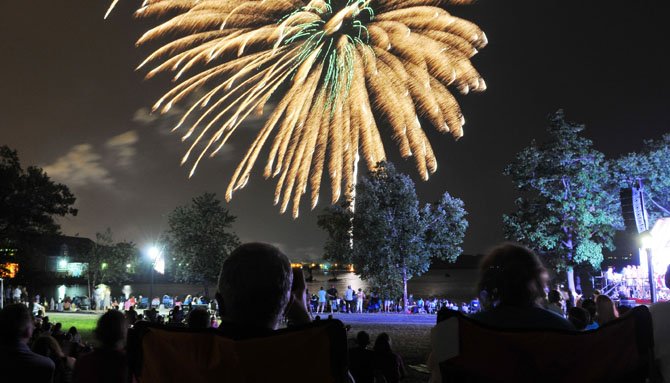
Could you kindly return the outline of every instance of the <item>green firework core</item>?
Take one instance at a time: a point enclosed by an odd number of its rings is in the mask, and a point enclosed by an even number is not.
[[[327,94],[326,105],[332,114],[335,110],[336,101],[340,98],[347,98],[350,89],[354,72],[354,50],[359,44],[369,48],[368,44],[369,38],[365,24],[374,18],[374,11],[368,5],[369,1],[360,0],[352,1],[331,0],[318,4],[312,4],[301,8],[283,17],[281,22],[300,12],[310,12],[319,16],[319,20],[296,25],[300,30],[282,43],[286,45],[300,44],[301,48],[298,57],[298,64],[302,63],[316,51],[318,56],[325,68],[321,81],[324,90]]]

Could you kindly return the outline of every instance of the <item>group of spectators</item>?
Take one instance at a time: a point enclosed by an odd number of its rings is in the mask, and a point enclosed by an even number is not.
[[[570,321],[576,330],[582,331],[589,330],[594,330],[626,313],[632,308],[625,305],[621,305],[617,308],[614,301],[608,295],[602,295],[597,289],[594,293],[592,297],[584,298],[580,296],[572,304],[572,300],[566,300],[559,290],[551,290],[544,305],[546,309]]]
[[[332,314],[336,312],[343,313],[399,313],[422,314],[436,314],[440,309],[445,308],[469,314],[479,311],[479,304],[477,299],[467,303],[463,302],[459,303],[445,299],[440,299],[436,297],[431,297],[425,300],[420,297],[416,300],[410,293],[406,308],[403,307],[403,298],[393,299],[384,298],[375,291],[370,291],[367,295],[361,287],[356,290],[349,286],[343,295],[339,295],[336,287],[332,285],[327,291],[322,286],[316,294],[307,294],[310,298],[308,308],[311,313],[320,314],[328,312]]]
[[[52,325],[46,317],[39,315],[35,319],[25,304],[13,304],[0,311],[0,370],[9,381],[44,382],[127,382],[129,377],[128,363],[124,348],[127,329],[139,320],[190,327],[211,327],[211,317],[206,310],[195,309],[185,316],[181,307],[175,307],[167,318],[160,317],[153,307],[139,315],[133,306],[124,314],[119,310],[110,310],[100,317],[95,331],[98,347],[92,351],[82,344],[75,328],[65,332],[58,324]],[[610,299],[602,294],[591,299],[578,299],[574,307],[568,307],[560,292],[546,292],[546,272],[537,255],[519,245],[507,244],[494,249],[482,261],[478,286],[482,310],[470,315],[475,320],[493,327],[505,329],[557,329],[573,331],[594,328],[615,319],[619,314]],[[301,269],[291,269],[289,259],[275,247],[257,242],[239,246],[223,263],[216,296],[221,322],[217,330],[223,336],[235,339],[244,339],[270,335],[284,323],[290,326],[311,322],[304,279]],[[382,333],[377,336],[373,347],[369,350],[370,336],[364,332],[358,332],[355,347],[350,349],[348,364],[352,382],[397,382],[407,374],[401,357],[392,351],[390,335]],[[652,307],[656,353],[666,380],[670,377],[670,334],[666,325],[670,322],[670,303],[661,303]],[[257,296],[265,297],[263,305],[248,305]],[[252,271],[265,276],[260,280],[247,277]],[[439,368],[429,361],[434,376],[439,376]],[[450,311],[452,307],[444,306],[441,312]],[[354,311],[359,308],[351,305],[346,310]]]
[[[372,310],[374,306],[379,307],[379,298],[375,292],[371,292],[369,298],[365,293],[361,287],[357,291],[349,285],[343,295],[339,295],[336,288],[333,284],[330,289],[324,290],[323,285],[316,294],[312,294],[310,300],[308,307],[309,311],[315,313],[320,314],[329,311],[332,313],[336,312],[349,313],[361,313],[365,311]],[[306,295],[310,296],[308,290]],[[367,302],[367,306],[363,304]]]
[[[377,382],[396,383],[407,375],[407,372],[402,357],[394,352],[393,353],[391,339],[387,333],[383,332],[378,335],[376,339],[373,347],[369,350],[370,340],[370,336],[366,331],[361,331],[357,333],[355,346],[349,349],[349,370],[356,383],[373,383]]]

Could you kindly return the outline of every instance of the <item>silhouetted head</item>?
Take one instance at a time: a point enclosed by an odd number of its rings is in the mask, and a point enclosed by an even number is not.
[[[550,290],[548,294],[548,302],[551,303],[560,303],[562,300],[562,296],[560,292],[556,290]]]
[[[665,277],[665,284],[667,288],[670,288],[670,266],[669,264],[666,270]]]
[[[56,340],[52,336],[44,335],[37,338],[33,344],[32,351],[40,355],[55,359],[57,358],[61,358],[65,356],[60,346]]]
[[[369,334],[365,331],[359,331],[357,334],[356,340],[359,347],[363,348],[367,347],[370,343],[370,338]]]
[[[96,328],[94,332],[96,338],[101,344],[101,346],[108,348],[121,348],[125,342],[127,330],[127,325],[125,317],[121,312],[112,310],[107,312],[101,316],[98,320]]]
[[[28,308],[22,304],[10,304],[0,311],[0,343],[7,344],[11,344],[18,341],[26,343],[32,335],[34,328],[34,326],[31,314]]]
[[[262,243],[247,243],[234,250],[222,265],[218,286],[217,298],[221,315],[225,320],[250,326],[273,329],[277,327],[289,300],[293,276],[289,260],[279,249],[271,245]],[[260,304],[251,303],[260,299]]]
[[[583,330],[591,322],[590,317],[588,311],[582,308],[578,307],[571,307],[568,311],[568,317],[569,321],[573,324],[576,330]]]
[[[206,328],[210,327],[210,319],[209,314],[206,309],[201,308],[197,308],[192,310],[189,314],[187,321],[189,328]]]
[[[617,318],[619,316],[617,311],[612,300],[606,295],[599,295],[596,299],[596,307],[598,319],[599,324],[602,325],[612,320]]]
[[[595,301],[592,299],[584,299],[586,300],[582,301],[581,307],[588,311],[589,314],[592,322],[594,321],[597,312],[596,305]]]
[[[538,257],[530,250],[522,246],[510,243],[496,247],[487,255],[483,259],[480,265],[480,280],[478,284],[482,305],[487,309],[499,304],[510,306],[534,306],[544,297],[544,282],[542,276],[546,271]]]
[[[382,353],[390,353],[392,352],[390,336],[386,333],[380,333],[377,337],[375,341],[374,347],[374,351]]]

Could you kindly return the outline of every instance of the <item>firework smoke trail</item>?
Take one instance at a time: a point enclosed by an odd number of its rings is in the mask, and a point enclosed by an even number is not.
[[[204,155],[215,156],[250,113],[263,113],[264,106],[275,92],[282,91],[279,101],[236,169],[225,193],[228,201],[235,191],[245,186],[261,152],[271,140],[264,176],[276,178],[275,202],[283,214],[291,204],[293,216],[298,217],[300,200],[309,187],[311,207],[316,205],[324,172],[330,180],[332,204],[340,199],[344,182],[344,197],[352,200],[359,155],[370,169],[387,158],[378,125],[389,126],[402,158],[412,157],[423,180],[437,170],[437,160],[420,121],[425,121],[439,131],[462,137],[464,120],[451,88],[464,93],[486,90],[485,82],[469,61],[488,42],[485,35],[475,24],[450,15],[443,6],[469,4],[474,0],[273,0],[146,0],[136,12],[137,17],[161,17],[165,21],[148,31],[139,39],[138,44],[164,42],[138,68],[149,67],[148,79],[161,72],[173,72],[176,84],[152,108],[163,113],[199,89],[207,92],[189,107],[174,130],[186,129],[182,139],[192,141],[181,163],[192,161],[191,176]],[[106,17],[119,0],[113,0]]]

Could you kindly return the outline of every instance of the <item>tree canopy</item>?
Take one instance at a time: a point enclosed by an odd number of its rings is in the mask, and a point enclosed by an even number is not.
[[[659,140],[647,140],[642,151],[625,155],[614,161],[614,176],[621,188],[629,188],[637,185],[640,180],[643,185],[647,209],[649,214],[649,223],[651,228],[658,218],[670,216],[670,134],[666,134]]]
[[[519,152],[513,162],[506,167],[504,174],[511,177],[520,196],[516,201],[516,211],[503,217],[506,238],[520,242],[540,253],[553,266],[569,272],[568,281],[573,292],[572,265],[587,264],[598,269],[603,259],[603,248],[614,250],[613,237],[616,230],[622,228],[618,185],[612,180],[608,163],[601,152],[594,149],[592,141],[582,136],[584,125],[566,121],[563,111],[559,111],[549,118],[548,139],[543,143],[532,142],[530,146]]]
[[[407,302],[407,281],[426,272],[433,257],[454,261],[462,251],[460,247],[467,227],[466,215],[462,201],[445,193],[438,202],[420,207],[413,182],[407,175],[397,172],[391,163],[381,163],[358,184],[356,191],[355,209],[348,203],[328,207],[318,218],[318,224],[329,236],[325,245],[325,257],[333,261],[353,263],[356,273],[384,294],[394,297],[402,294]]]
[[[171,212],[168,217],[168,229],[164,236],[167,243],[167,250],[168,258],[172,263],[171,268],[174,272],[174,280],[190,283],[199,283],[205,285],[216,281],[223,261],[239,244],[239,240],[236,234],[231,229],[236,217],[230,214],[214,193],[205,193],[192,199],[191,204],[178,207]]]
[[[0,239],[8,245],[20,248],[29,243],[31,239],[38,235],[59,233],[60,227],[54,218],[77,214],[77,209],[73,208],[75,198],[66,185],[53,182],[41,168],[34,166],[30,166],[24,170],[21,166],[17,152],[6,146],[0,146]]]
[[[138,251],[135,245],[131,242],[114,242],[111,229],[107,228],[103,233],[96,233],[96,239],[93,245],[86,255],[88,266],[87,275],[92,287],[102,283],[114,283],[130,281],[138,256]]]

